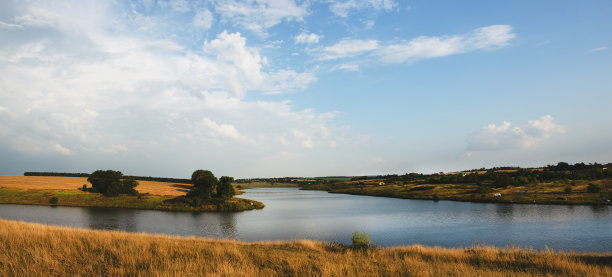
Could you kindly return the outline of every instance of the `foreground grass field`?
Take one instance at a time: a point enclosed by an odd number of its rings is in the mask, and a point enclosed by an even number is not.
[[[235,198],[222,202],[207,204],[197,207],[193,207],[179,203],[165,203],[164,201],[185,194],[191,185],[160,182],[140,181],[137,190],[141,193],[148,193],[149,195],[134,196],[122,195],[115,197],[106,197],[97,193],[84,192],[79,190],[84,184],[91,187],[86,178],[78,177],[65,177],[45,176],[41,177],[25,176],[0,176],[0,204],[17,204],[50,205],[50,199],[55,198],[59,201],[54,205],[64,206],[103,207],[147,209],[175,211],[240,211],[264,208],[263,203],[247,199]]]
[[[447,249],[419,246],[394,247],[369,250],[354,250],[342,245],[305,240],[289,242],[260,242],[250,243],[227,240],[219,240],[200,238],[187,238],[108,231],[83,230],[4,220],[0,220],[0,276],[60,276],[65,275],[108,276],[261,276],[612,276],[612,254],[540,252],[515,248],[502,249],[486,247]]]
[[[412,199],[439,200],[448,200],[474,202],[544,204],[589,205],[612,205],[612,201],[608,201],[612,194],[612,179],[602,179],[600,180],[578,180],[571,188],[571,192],[566,192],[567,184],[555,182],[532,184],[520,186],[512,186],[505,188],[493,188],[484,193],[479,191],[478,185],[474,184],[414,184],[386,183],[382,185],[361,185],[356,181],[336,183],[318,184],[307,186],[302,186],[302,189],[319,190],[324,190],[335,193],[340,193]],[[588,193],[587,188],[589,183],[601,184],[603,189],[600,193]],[[370,180],[370,182],[377,183],[381,180]],[[496,192],[500,195],[495,196]]]

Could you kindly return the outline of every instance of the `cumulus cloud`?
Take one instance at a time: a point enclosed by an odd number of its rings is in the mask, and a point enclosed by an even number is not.
[[[265,72],[263,69],[268,63],[267,59],[259,54],[259,49],[246,46],[246,38],[242,37],[240,33],[229,33],[225,30],[213,40],[205,42],[203,49],[205,53],[216,59],[216,70],[220,71],[216,78],[224,81],[225,88],[240,97],[244,96],[247,89],[264,91],[266,93],[277,94],[304,88],[311,82],[315,80],[314,74],[309,72],[301,73],[286,69],[282,69],[275,72]]]
[[[365,10],[378,12],[383,11],[387,12],[393,10],[398,4],[393,0],[343,0],[341,1],[333,1],[329,8],[335,15],[342,17],[348,17],[352,12],[357,11]]]
[[[222,139],[227,139],[232,140],[236,142],[243,143],[254,143],[254,141],[247,137],[240,134],[234,125],[228,124],[218,124],[208,118],[205,118],[201,121],[204,127],[209,130],[209,135],[215,138],[220,139],[215,142],[218,144],[223,144]]]
[[[272,27],[284,21],[301,21],[308,13],[306,5],[298,5],[294,0],[268,0],[246,1],[222,0],[217,2],[215,8],[216,12],[220,14],[224,20],[234,23],[259,34],[265,35],[268,28]]]
[[[313,72],[300,72],[276,66],[272,69],[259,48],[249,46],[246,39],[240,33],[224,31],[203,42],[201,49],[187,49],[177,40],[149,36],[138,26],[132,26],[138,14],[110,13],[113,4],[103,5],[96,2],[75,1],[70,10],[65,10],[62,5],[50,5],[29,2],[18,8],[12,23],[23,27],[0,28],[0,39],[5,40],[7,32],[12,32],[10,44],[0,44],[0,143],[0,147],[28,153],[58,153],[62,155],[80,156],[144,153],[170,148],[195,149],[186,153],[197,152],[208,145],[227,147],[233,151],[235,145],[247,145],[268,151],[288,151],[287,149],[328,145],[334,135],[321,136],[320,129],[327,128],[333,135],[333,113],[324,113],[309,109],[298,110],[289,101],[244,100],[249,92],[284,93],[304,88],[316,79]],[[289,130],[300,129],[305,137],[297,139]],[[278,145],[277,140],[283,136],[287,138],[286,145]],[[208,27],[204,16],[199,24],[201,29]],[[84,11],[95,10],[91,17]],[[175,7],[182,10],[180,0]]]
[[[308,34],[303,32],[302,33],[294,37],[294,40],[296,44],[313,44],[318,43],[321,37],[321,36],[318,35],[313,33]]]
[[[58,143],[55,143],[53,147],[54,150],[59,153],[63,155],[68,155],[72,154],[72,151],[69,149],[63,146]]]
[[[512,126],[510,122],[505,121],[500,125],[490,124],[480,130],[469,135],[467,139],[467,150],[472,151],[497,150],[505,149],[528,148],[536,145],[543,140],[550,138],[552,135],[565,132],[565,128],[553,122],[554,117],[546,115],[536,120],[529,120],[527,126]]]

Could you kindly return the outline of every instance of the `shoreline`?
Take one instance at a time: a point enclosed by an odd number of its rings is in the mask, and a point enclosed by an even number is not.
[[[253,200],[235,197],[226,201],[206,204],[200,207],[192,207],[185,204],[174,204],[164,203],[165,200],[176,198],[172,196],[149,195],[137,196],[121,195],[114,197],[107,197],[94,193],[71,190],[46,190],[20,189],[0,187],[0,204],[32,205],[43,206],[86,207],[116,208],[125,209],[153,210],[179,212],[236,212],[259,209],[266,207],[263,203]],[[55,197],[59,200],[54,205],[48,201]]]
[[[383,191],[363,191],[356,189],[336,189],[318,187],[320,188],[299,187],[300,190],[311,190],[326,191],[330,193],[379,197],[402,199],[418,200],[441,201],[450,201],[476,203],[507,204],[514,204],[549,205],[583,206],[608,206],[612,205],[612,201],[597,201],[597,202],[581,200],[555,200],[539,199],[535,201],[531,200],[518,200],[503,198],[467,198],[455,197],[437,196],[437,197],[429,195],[399,195]]]

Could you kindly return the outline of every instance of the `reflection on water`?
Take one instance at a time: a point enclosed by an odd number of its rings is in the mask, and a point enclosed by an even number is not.
[[[497,214],[501,220],[506,221],[512,221],[513,219],[514,205],[510,204],[498,204],[496,210]]]
[[[115,230],[123,230],[131,232],[135,232],[138,231],[136,224],[135,210],[125,210],[109,208],[85,207],[83,209],[88,222],[87,226],[92,229]]]
[[[221,232],[223,237],[228,237],[233,238],[237,236],[238,234],[236,226],[234,213],[222,213],[221,215],[220,213],[221,222],[220,226],[221,228]]]
[[[446,247],[469,246],[478,242],[491,245],[504,246],[511,244],[541,249],[546,246],[562,250],[593,251],[612,251],[612,210],[610,206],[576,206],[497,204],[442,201],[411,200],[327,193],[319,191],[301,191],[293,188],[248,189],[241,197],[262,201],[267,206],[262,210],[233,213],[198,213],[102,208],[57,207],[16,205],[0,205],[0,218],[95,229],[107,229],[189,236],[201,236],[221,238],[231,238],[248,241],[267,240],[314,239],[349,244],[352,232],[360,230],[368,232],[375,243],[383,246],[413,244],[437,245]]]

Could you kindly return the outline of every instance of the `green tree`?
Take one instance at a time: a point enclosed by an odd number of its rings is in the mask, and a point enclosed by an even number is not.
[[[123,179],[123,175],[120,171],[108,170],[97,170],[88,177],[88,181],[92,184],[91,192],[97,192],[101,193],[106,196],[117,196],[120,194],[126,194],[135,195],[138,193],[135,189],[136,186],[138,186],[138,182],[131,178],[127,178]]]
[[[197,170],[193,172],[191,179],[193,186],[188,193],[187,197],[195,200],[194,204],[198,205],[201,201],[206,200],[210,200],[213,194],[213,191],[215,191],[219,182],[212,172],[208,170]]]
[[[235,178],[226,176],[222,176],[219,180],[219,184],[217,188],[217,197],[223,199],[227,200],[232,198],[236,193],[232,185],[231,185]]]
[[[598,193],[602,191],[604,187],[600,184],[596,184],[590,183],[587,188],[587,192],[592,193]]]

